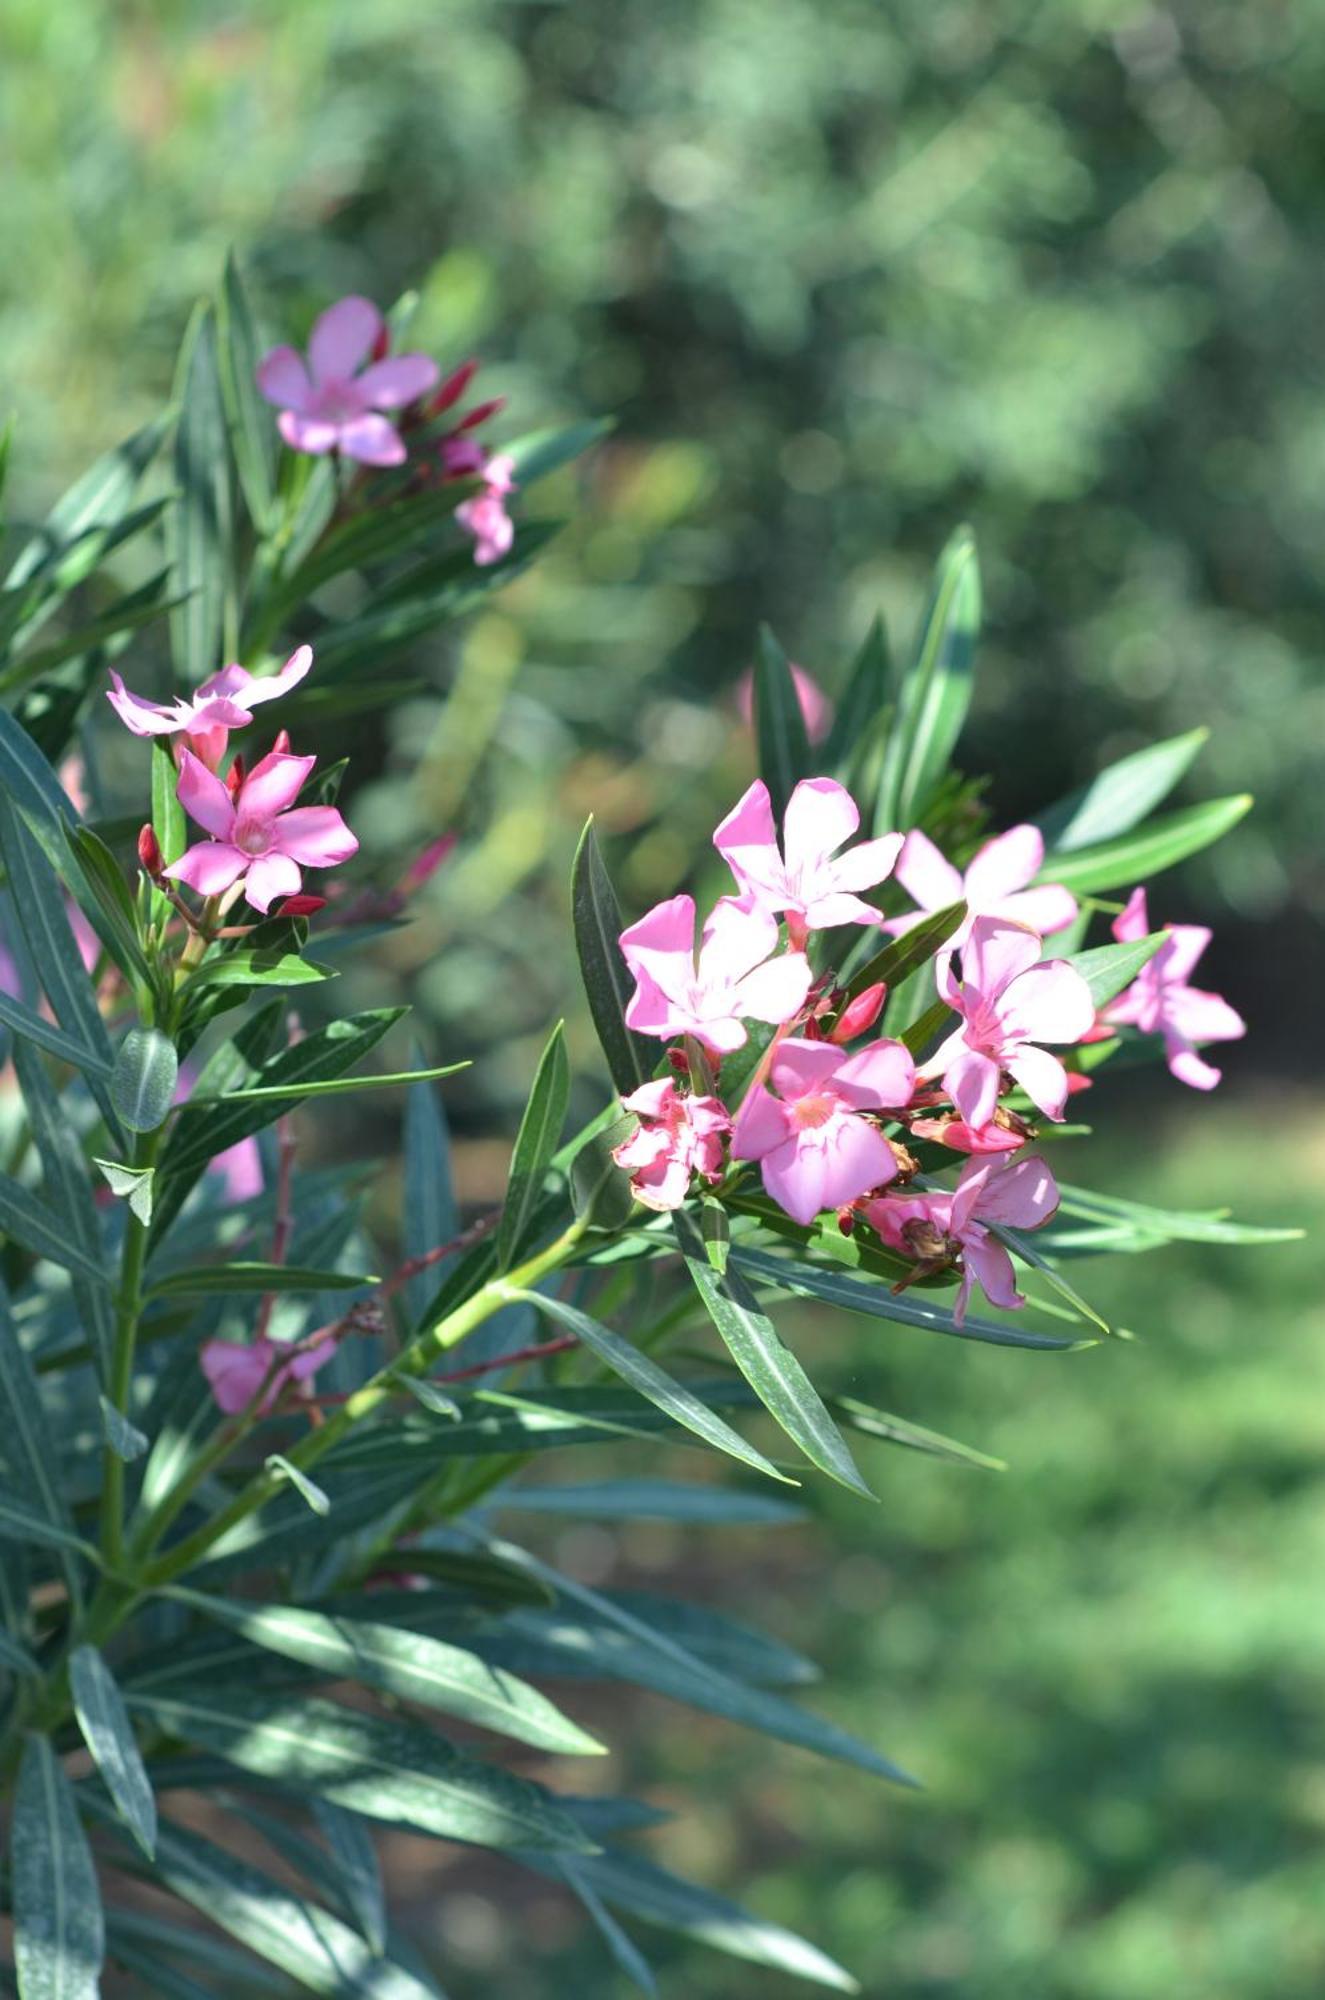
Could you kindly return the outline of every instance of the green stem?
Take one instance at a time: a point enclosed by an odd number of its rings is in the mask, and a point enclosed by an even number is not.
[[[149,1229],[131,1209],[127,1215],[116,1311],[108,1399],[116,1411],[127,1419],[131,1396],[138,1327],[143,1300],[143,1282]],[[108,1443],[103,1453],[103,1514],[102,1551],[108,1568],[118,1568],[123,1557],[125,1463]],[[147,1170],[154,1165],[163,1135],[163,1127],[152,1132],[136,1134],[132,1162],[133,1167]]]

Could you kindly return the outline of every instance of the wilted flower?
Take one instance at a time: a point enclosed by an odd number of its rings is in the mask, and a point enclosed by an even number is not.
[[[624,1015],[630,1027],[663,1039],[690,1033],[717,1055],[735,1050],[746,1042],[746,1018],[781,1025],[796,1015],[808,996],[812,975],[804,953],[790,952],[771,958],[780,938],[777,922],[766,910],[746,907],[736,898],[721,898],[703,928],[697,963],[694,942],[696,912],[693,897],[681,895],[660,903],[620,935],[620,948],[638,984]]]
[[[1059,1206],[1059,1192],[1050,1169],[1039,1157],[1023,1155],[1020,1159],[971,1158],[964,1167],[955,1190],[903,1196],[887,1196],[861,1205],[860,1212],[888,1246],[934,1270],[960,1257],[963,1277],[952,1315],[957,1326],[963,1323],[973,1287],[978,1283],[993,1304],[1008,1309],[1024,1306],[1024,1297],[1017,1291],[1013,1263],[1008,1251],[990,1232],[989,1224],[1033,1230],[1049,1220]]]
[[[313,662],[312,649],[306,645],[298,648],[276,674],[259,678],[238,664],[228,665],[204,682],[190,699],[181,697],[168,704],[155,703],[131,693],[116,670],[110,669],[111,688],[107,697],[123,724],[137,736],[176,735],[210,771],[216,769],[226,749],[229,730],[251,725],[255,708],[287,693],[305,677]]]
[[[625,1109],[636,1114],[640,1122],[638,1130],[612,1151],[617,1164],[631,1173],[633,1190],[640,1203],[659,1211],[678,1208],[685,1201],[693,1174],[715,1185],[722,1173],[722,1136],[731,1129],[730,1116],[716,1097],[683,1095],[670,1077],[646,1084],[622,1100]]]
[[[265,915],[274,899],[297,894],[302,886],[301,866],[328,867],[345,861],[357,851],[358,841],[334,806],[291,808],[317,759],[272,752],[243,777],[232,799],[230,788],[187,751],[183,751],[177,795],[188,813],[212,838],[194,845],[164,872],[207,897],[219,895],[242,879],[247,901]]]
[[[1219,1083],[1222,1071],[1203,1060],[1193,1045],[1240,1038],[1247,1031],[1243,1019],[1221,996],[1187,985],[1187,979],[1211,940],[1211,931],[1205,926],[1168,925],[1166,941],[1142,969],[1133,983],[1103,1010],[1103,1019],[1111,1024],[1132,1026],[1163,1037],[1167,1062],[1173,1076],[1191,1087],[1208,1091]],[[1150,934],[1145,889],[1138,887],[1111,928],[1118,942],[1131,942]]]
[[[514,477],[514,459],[508,454],[499,454],[488,459],[481,469],[484,482],[482,491],[456,508],[455,519],[475,540],[474,562],[481,566],[491,565],[508,553],[513,543],[515,528],[506,511],[506,497],[517,489]]]
[[[768,787],[761,781],[754,782],[714,833],[714,845],[729,864],[744,894],[770,913],[786,912],[793,934],[852,923],[880,924],[880,913],[857,893],[883,881],[892,869],[903,842],[899,833],[865,841],[835,859],[836,850],[858,829],[860,813],[847,790],[829,778],[803,779],[793,790],[784,815],[782,847],[779,851]]]
[[[370,465],[393,466],[406,461],[406,445],[381,411],[400,409],[428,393],[437,383],[439,371],[433,359],[419,352],[372,360],[386,326],[375,304],[352,294],[327,309],[315,323],[308,344],[308,365],[293,347],[283,345],[268,352],[258,365],[256,379],[262,396],[281,411],[277,426],[291,448],[318,456],[337,449],[345,456]]]
[[[969,914],[951,940],[954,949],[964,943],[977,916],[995,916],[1027,926],[1043,937],[1066,927],[1077,917],[1077,901],[1065,888],[1050,884],[1028,887],[1044,862],[1044,842],[1038,828],[1024,823],[986,842],[961,874],[918,828],[907,834],[895,867],[895,877],[920,907],[917,911],[886,920],[883,927],[893,936],[902,936],[929,914],[964,900]]]
[[[274,1368],[274,1373],[259,1406],[259,1414],[268,1414],[288,1385],[303,1388],[335,1353],[335,1342],[327,1339],[306,1347],[297,1347],[262,1336],[247,1344],[220,1339],[208,1340],[199,1349],[199,1360],[217,1405],[225,1415],[236,1415],[248,1409]]]
[[[962,977],[958,981],[948,964],[941,981],[943,997],[963,1018],[963,1026],[949,1036],[919,1072],[922,1078],[939,1077],[966,1124],[978,1129],[988,1125],[994,1115],[1005,1070],[1048,1118],[1060,1121],[1068,1093],[1068,1079],[1061,1063],[1037,1043],[1078,1043],[1091,1029],[1096,1014],[1087,981],[1064,960],[1040,962],[1040,939],[1032,930],[995,918],[977,917],[962,953]]]
[[[732,1158],[759,1160],[765,1190],[799,1223],[808,1225],[821,1210],[842,1206],[894,1178],[898,1166],[891,1146],[877,1126],[859,1114],[904,1108],[914,1087],[915,1073],[911,1056],[902,1044],[884,1039],[849,1057],[827,1043],[788,1037],[777,1046],[768,1077],[776,1094],[759,1084],[752,1088],[737,1114],[732,1139]]]

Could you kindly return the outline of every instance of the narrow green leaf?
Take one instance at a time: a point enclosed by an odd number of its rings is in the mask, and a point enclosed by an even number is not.
[[[769,627],[760,627],[754,673],[754,710],[760,774],[768,788],[775,823],[780,825],[794,786],[810,773],[810,750],[804,717],[788,659]]]
[[[99,1400],[105,1438],[110,1448],[123,1462],[130,1463],[142,1456],[149,1449],[149,1440],[103,1394]]]
[[[57,641],[25,652],[0,675],[0,686],[7,691],[30,687],[46,678],[64,663],[96,652],[102,659],[120,654],[131,635],[173,611],[176,601],[164,597],[169,572],[162,572],[145,585],[117,600],[104,614],[64,633]],[[119,639],[119,645],[107,643]]]
[[[177,796],[179,773],[167,738],[157,737],[152,741],[151,772],[152,824],[165,864],[170,865],[180,858],[188,843],[187,818]]]
[[[27,1649],[7,1631],[0,1627],[0,1669],[15,1675],[42,1678],[42,1667]]]
[[[94,1087],[104,1097],[101,1079],[113,1066],[111,1048],[94,989],[65,914],[64,901],[56,874],[11,800],[0,791],[0,849],[8,876],[12,903],[29,950],[35,972],[58,1023],[72,1043],[91,1052],[95,1066],[89,1074]]]
[[[705,1256],[702,1240],[692,1218],[681,1210],[674,1218],[677,1236],[692,1278],[710,1316],[737,1365],[777,1423],[817,1467],[852,1490],[873,1498],[823,1403],[794,1354],[783,1343],[740,1275],[738,1253],[733,1249],[725,1276],[715,1272]]]
[[[55,1211],[12,1180],[0,1175],[0,1232],[8,1235],[34,1256],[45,1258],[88,1280],[104,1282],[106,1274],[100,1262],[94,1260],[78,1245],[69,1240],[66,1229]]]
[[[570,1072],[565,1047],[564,1024],[559,1022],[554,1028],[539,1063],[514,1146],[504,1205],[496,1236],[496,1258],[499,1271],[509,1268],[522,1244],[542,1192],[543,1182],[561,1137],[569,1102]]]
[[[86,894],[80,898],[97,921],[98,933],[129,982],[150,982],[151,972],[140,943],[136,908],[131,893],[110,850],[90,827],[64,828],[66,843]]]
[[[396,1379],[430,1412],[450,1418],[459,1419],[462,1413],[460,1404],[450,1395],[425,1378],[403,1374]]]
[[[0,1024],[86,1074],[109,1078],[112,1066],[110,1060],[72,1036],[68,1035],[11,995],[0,991]]]
[[[362,1076],[292,1083],[286,1085],[243,1087],[214,1097],[198,1091],[188,1101],[191,1108],[199,1108],[210,1103],[253,1104],[349,1094],[365,1090],[407,1086],[435,1081],[456,1074],[471,1066],[466,1060],[457,1063],[414,1071],[390,1073],[373,1073]]]
[[[556,1871],[580,1901],[606,1944],[618,1968],[651,2000],[658,1994],[657,1982],[646,1960],[627,1934],[611,1915],[581,1871],[579,1862],[563,1857],[556,1865]]]
[[[624,926],[616,898],[600,854],[592,816],[586,823],[577,851],[572,873],[572,914],[577,952],[588,1005],[611,1078],[622,1096],[628,1095],[651,1078],[656,1056],[645,1039],[626,1027],[623,1016],[634,986],[617,942]]]
[[[58,837],[63,826],[73,823],[77,817],[51,766],[29,734],[8,710],[0,709],[0,796],[25,817],[43,822],[52,834]]]
[[[380,1957],[386,1950],[387,1926],[385,1894],[377,1853],[370,1831],[358,1816],[321,1799],[313,1801],[313,1815],[330,1849],[344,1899],[371,1950]]]
[[[557,1299],[537,1293],[512,1291],[507,1296],[522,1300],[566,1328],[615,1373],[674,1420],[717,1449],[782,1483],[794,1484],[775,1465],[639,1349],[577,1309]]]
[[[761,1493],[660,1479],[623,1479],[608,1481],[581,1481],[558,1485],[521,1485],[501,1489],[490,1504],[505,1510],[615,1520],[644,1519],[723,1526],[773,1526],[805,1520],[805,1508]]]
[[[1208,1213],[1173,1211],[1060,1183],[1061,1214],[1131,1225],[1162,1240],[1234,1245],[1266,1244],[1300,1240],[1304,1230],[1293,1227],[1276,1228],[1237,1224],[1223,1212]]]
[[[217,366],[215,320],[210,307],[198,307],[180,353],[176,392],[181,407],[175,438],[173,471],[176,488],[167,519],[173,593],[180,601],[170,620],[171,650],[176,672],[185,685],[197,685],[221,665],[229,588],[228,565],[232,534],[232,514],[226,430]]]
[[[855,658],[822,751],[821,768],[846,778],[853,774],[866,733],[889,704],[892,671],[886,632],[881,617],[875,616]]]
[[[931,961],[942,947],[955,933],[965,919],[967,907],[963,901],[925,917],[871,958],[851,980],[847,989],[849,997],[854,998],[871,985],[882,982],[892,989],[912,973]]]
[[[834,1396],[829,1399],[834,1412],[844,1424],[866,1436],[902,1446],[929,1455],[985,1469],[1003,1471],[1007,1469],[1005,1462],[943,1435],[886,1412],[880,1411],[854,1397]]]
[[[75,1711],[83,1737],[121,1815],[145,1854],[151,1859],[155,1846],[157,1822],[155,1799],[120,1691],[102,1656],[93,1646],[77,1647],[70,1656],[70,1681]]]
[[[226,1688],[166,1695],[131,1692],[129,1705],[163,1727],[258,1776],[277,1779],[287,1787],[326,1798],[348,1809],[441,1836],[496,1848],[525,1847],[592,1851],[592,1845],[540,1787],[460,1754],[431,1728],[344,1708],[323,1700],[271,1701]]]
[[[0,1220],[7,1210],[17,1235],[23,1240],[15,1211],[15,1198],[23,1196],[29,1248],[36,1248],[31,1224],[39,1223],[48,1255],[58,1250],[56,1260],[71,1271],[75,1298],[102,1380],[107,1378],[113,1339],[114,1311],[93,1182],[79,1137],[48,1074],[42,1056],[22,1042],[13,1051],[14,1068],[24,1098],[31,1134],[42,1162],[44,1203],[20,1190],[15,1183],[0,1180]],[[49,1240],[47,1217],[56,1229],[56,1243]]]
[[[607,437],[616,426],[612,418],[585,421],[562,427],[556,427],[525,434],[504,448],[515,461],[515,478],[520,488],[525,489],[582,455]]]
[[[732,1264],[749,1276],[789,1292],[821,1299],[844,1309],[959,1338],[1006,1346],[1053,1350],[1069,1348],[1079,1343],[970,1316],[958,1327],[949,1311],[923,1302],[915,1293],[899,1295],[878,1280],[864,1281],[850,1273],[792,1261],[766,1252],[742,1247],[733,1251]]]
[[[126,1034],[117,1052],[110,1088],[115,1109],[126,1126],[134,1132],[152,1132],[163,1123],[171,1108],[180,1069],[175,1049],[168,1037],[155,1028],[135,1027]]]
[[[969,527],[956,531],[940,556],[915,661],[902,683],[896,722],[886,751],[879,823],[901,830],[916,823],[933,789],[945,773],[969,708],[973,687],[974,651],[981,615],[980,580],[974,539]]]
[[[15,1540],[21,1544],[30,1542],[87,1558],[94,1561],[98,1560],[96,1549],[73,1532],[40,1513],[8,1491],[0,1490],[0,1539]]]
[[[1159,931],[1132,942],[1099,947],[1070,955],[1066,960],[1087,982],[1096,1008],[1101,1008],[1127,987],[1166,941],[1167,932]]]
[[[22,2000],[97,2000],[104,1954],[104,1921],[96,1871],[67,1780],[51,1743],[45,1736],[28,1736],[18,1772],[11,1837],[11,1890],[14,1921],[14,1957]]]
[[[155,1279],[150,1286],[150,1296],[154,1298],[218,1294],[259,1296],[274,1293],[310,1293],[356,1289],[381,1282],[372,1274],[359,1274],[290,1265],[233,1260],[225,1264],[194,1266]]]
[[[270,1454],[264,1462],[267,1470],[277,1474],[290,1484],[313,1513],[321,1518],[331,1513],[331,1502],[326,1492],[288,1459],[280,1454]]]
[[[458,1236],[460,1225],[460,1213],[454,1189],[449,1133],[440,1094],[423,1082],[416,1082],[408,1088],[404,1121],[404,1186],[403,1251],[407,1262],[426,1256]],[[435,1292],[445,1263],[417,1273],[405,1286],[405,1300],[412,1322],[418,1323]]]
[[[232,251],[227,256],[218,299],[217,314],[219,380],[231,450],[250,519],[260,536],[265,532],[274,510],[276,435],[272,412],[257,395],[255,376],[261,354],[243,276]]]
[[[939,1000],[934,1002],[920,1017],[902,1031],[899,1038],[914,1057],[919,1057],[949,1021],[952,1011],[945,1001]]]
[[[1065,853],[1049,852],[1036,880],[1061,884],[1077,894],[1091,894],[1134,886],[1199,852],[1223,837],[1245,816],[1253,802],[1249,794],[1231,796],[1174,811],[1133,830]]]
[[[13,588],[47,567],[92,527],[110,527],[126,513],[143,475],[161,445],[174,415],[169,412],[156,418],[96,460],[54,506],[43,525],[24,548],[4,581]]]
[[[191,977],[190,986],[227,986],[287,988],[317,983],[339,976],[335,970],[288,950],[265,950],[237,949],[206,961]]]
[[[1037,822],[1049,851],[1064,854],[1111,839],[1136,827],[1172,790],[1189,769],[1210,735],[1208,728],[1202,727],[1134,752],[1102,770],[1091,781],[1039,816]]]

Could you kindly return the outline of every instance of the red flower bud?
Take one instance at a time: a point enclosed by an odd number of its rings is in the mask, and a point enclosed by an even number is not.
[[[237,755],[226,777],[225,781],[232,800],[236,799],[243,784],[245,773],[244,757]]]
[[[459,420],[457,428],[460,432],[466,432],[477,427],[505,408],[507,398],[498,397],[478,405]]]
[[[284,918],[306,917],[315,914],[326,907],[326,898],[317,895],[301,893],[286,898],[272,914]]]
[[[690,1072],[690,1061],[684,1050],[677,1048],[667,1050],[667,1056],[670,1066],[679,1074],[688,1076]]]
[[[452,853],[458,841],[458,834],[448,833],[425,847],[403,873],[397,886],[397,893],[406,898],[423,886]]]
[[[291,744],[288,730],[283,728],[278,733],[274,741],[271,754],[284,755],[290,754]]]
[[[828,1038],[836,1045],[844,1045],[873,1026],[879,1015],[887,994],[887,984],[879,982],[866,988],[843,1008]]]
[[[164,860],[156,834],[150,823],[143,826],[138,836],[137,851],[140,866],[153,882],[160,881],[164,868]]]
[[[454,405],[465,392],[479,367],[477,360],[468,360],[443,381],[427,404],[427,412],[430,417],[438,415]]]
[[[373,343],[371,357],[375,363],[388,357],[390,346],[390,330],[384,322]]]

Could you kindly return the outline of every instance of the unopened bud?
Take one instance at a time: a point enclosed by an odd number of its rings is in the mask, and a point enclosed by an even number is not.
[[[404,871],[397,886],[399,895],[408,897],[426,884],[454,850],[459,837],[454,833],[448,833],[426,846]]]
[[[243,757],[237,754],[226,777],[225,782],[232,800],[236,799],[244,781],[245,771],[245,765]]]
[[[283,727],[277,734],[273,744],[271,755],[288,755],[291,751],[291,742],[288,730]]]
[[[479,367],[477,360],[470,359],[464,363],[442,382],[431,398],[427,406],[428,416],[438,416],[456,403],[465,392]]]
[[[466,414],[459,422],[458,429],[464,433],[476,428],[505,408],[507,398],[497,397],[480,404]]]
[[[667,1053],[670,1066],[680,1075],[688,1076],[690,1072],[690,1063],[689,1058],[684,1050],[677,1048],[671,1048]]]
[[[837,1221],[840,1233],[846,1237],[853,1236],[856,1224],[856,1217],[853,1210],[849,1205],[839,1209],[837,1215]]]
[[[140,866],[153,882],[160,882],[164,871],[164,859],[154,828],[148,823],[143,826],[138,836],[137,851]]]
[[[879,1016],[888,991],[886,983],[878,982],[866,988],[843,1008],[829,1038],[836,1045],[844,1045],[873,1026]]]
[[[317,895],[300,893],[290,896],[283,901],[273,914],[283,918],[308,917],[327,907],[325,898]]]
[[[381,361],[387,358],[390,348],[390,331],[388,326],[384,323],[374,340],[371,351],[371,359],[375,362]]]

